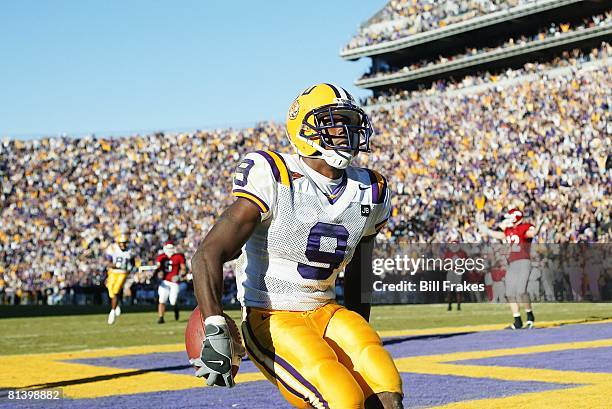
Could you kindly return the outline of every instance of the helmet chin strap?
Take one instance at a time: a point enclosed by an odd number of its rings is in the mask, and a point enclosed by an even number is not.
[[[321,154],[321,156],[315,155],[304,155],[300,153],[301,157],[308,157],[313,158],[322,159],[329,165],[337,169],[345,169],[348,167],[355,156],[353,153],[347,152],[342,152],[330,149],[326,149],[310,140],[305,138],[301,137],[302,140],[312,147]]]
[[[354,156],[347,152],[340,152],[332,150],[325,150],[322,154],[323,158],[327,164],[337,169],[346,169],[350,164]]]

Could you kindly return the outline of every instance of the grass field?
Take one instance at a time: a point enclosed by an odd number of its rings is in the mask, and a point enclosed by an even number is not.
[[[166,314],[167,324],[160,325],[156,323],[156,312],[124,313],[114,326],[106,325],[106,315],[86,315],[54,316],[0,319],[0,355],[72,351],[105,347],[118,347],[182,343],[184,331],[189,312],[184,310],[179,321],[174,321],[171,313]],[[458,327],[472,325],[510,323],[509,306],[501,304],[464,304],[461,311],[446,311],[446,305],[377,306],[373,308],[371,322],[378,331],[406,330],[448,327]],[[537,321],[599,320],[612,317],[612,304],[572,303],[549,304],[534,305]],[[229,311],[229,315],[235,319],[239,319],[239,311]]]

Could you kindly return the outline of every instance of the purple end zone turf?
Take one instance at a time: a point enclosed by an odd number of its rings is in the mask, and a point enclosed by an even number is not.
[[[59,401],[9,401],[0,397],[0,409],[17,408],[113,408],[148,409],[153,407],[168,408],[228,408],[277,409],[289,407],[275,387],[266,380],[239,384],[232,390],[220,388],[194,388],[185,390],[114,396],[91,399],[66,399]],[[486,350],[612,338],[612,324],[590,324],[524,331],[495,331],[451,336],[394,338],[385,340],[386,346],[395,358],[456,352]],[[469,400],[511,396],[522,393],[569,388],[574,386],[554,383],[505,381],[457,376],[402,373],[407,407],[427,407]],[[596,372],[608,372],[607,364],[612,353],[612,348],[598,348],[474,360],[459,362],[486,365],[506,365],[544,368],[574,370],[586,370]],[[130,369],[156,370],[173,373],[192,375],[193,369],[180,367],[188,365],[185,354],[180,352],[104,358],[81,359],[65,361]],[[243,361],[241,372],[257,371],[251,361]]]
[[[174,352],[172,353],[157,353],[137,355],[128,355],[116,357],[106,357],[66,360],[63,362],[72,363],[78,363],[96,366],[102,366],[128,369],[155,370],[161,372],[165,372],[177,374],[193,375],[195,371],[191,368],[184,352]],[[257,372],[259,371],[250,360],[247,359],[242,361],[240,368],[240,373]]]
[[[168,391],[127,395],[118,395],[109,397],[88,399],[65,399],[58,401],[48,401],[43,406],[39,403],[25,402],[15,406],[4,406],[5,402],[0,400],[0,409],[19,408],[43,408],[90,409],[94,408],[131,409],[169,408],[176,409],[182,408],[251,409],[289,408],[290,407],[274,386],[266,381],[242,383],[231,389],[218,387],[208,388],[194,388],[177,391]]]
[[[470,360],[457,361],[453,363],[461,364],[491,366],[500,366],[574,371],[578,371],[596,373],[612,373],[612,347],[601,347],[599,348],[590,348],[571,350],[498,357]]]
[[[404,403],[407,408],[435,406],[470,400],[505,397],[523,393],[544,391],[556,389],[562,389],[574,387],[576,385],[537,382],[508,381],[486,378],[473,378],[460,376],[407,373],[401,373],[406,397]]]
[[[171,391],[117,396],[89,399],[64,399],[59,401],[35,402],[22,402],[17,405],[6,405],[0,400],[0,409],[17,408],[52,408],[81,409],[99,408],[128,409],[171,408],[216,408],[221,409],[244,408],[254,409],[291,408],[273,385],[266,381],[241,383],[231,390],[220,388],[195,388],[178,391]],[[515,394],[565,388],[573,386],[538,382],[519,382],[461,377],[403,373],[402,378],[404,383],[405,401],[406,407],[426,407],[468,400],[510,396]]]
[[[442,354],[460,352],[524,347],[560,343],[589,341],[612,338],[612,324],[606,323],[604,324],[570,325],[560,327],[513,331],[509,330],[491,331],[449,336],[445,335],[428,337],[401,337],[385,340],[385,346],[394,358],[405,357]]]
[[[517,347],[522,347],[563,342],[586,341],[612,338],[612,324],[591,324],[587,325],[575,325],[551,328],[515,331],[493,331],[450,336],[416,337],[396,338],[385,340],[385,346],[394,358],[448,353]],[[68,360],[64,362],[82,363],[97,366],[115,367],[125,369],[137,369],[150,370],[158,368],[160,372],[165,372],[190,375],[194,373],[191,368],[175,368],[182,366],[187,366],[188,362],[184,352],[174,352],[172,353],[161,353]],[[241,373],[255,372],[259,371],[249,359],[242,361],[240,369]]]
[[[280,408],[290,408],[273,385],[265,381],[241,383],[230,391],[222,388],[203,388],[129,395],[120,395],[102,398],[35,402],[30,401],[14,402],[0,401],[0,409],[16,408],[61,408],[80,409],[97,408],[134,409],[155,407],[172,408],[239,408],[266,409],[271,407]],[[469,400],[511,396],[516,394],[566,388],[573,386],[536,382],[517,382],[449,376],[403,373],[404,389],[406,396],[405,403],[407,407],[428,407]]]

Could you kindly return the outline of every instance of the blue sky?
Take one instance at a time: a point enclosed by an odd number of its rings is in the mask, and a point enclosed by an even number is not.
[[[387,1],[353,1],[343,0],[298,2],[264,1],[258,2],[152,1],[22,1],[0,2],[0,137],[28,138],[65,133],[76,135],[94,132],[98,135],[125,135],[133,132],[243,126],[265,119],[281,120],[294,97],[308,85],[319,82],[335,82],[361,96],[369,94],[352,86],[354,80],[368,68],[369,58],[347,63],[339,57],[339,50],[357,30],[359,25],[383,6]]]

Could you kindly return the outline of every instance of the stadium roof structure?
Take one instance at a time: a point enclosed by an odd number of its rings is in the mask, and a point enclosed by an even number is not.
[[[483,69],[513,68],[542,57],[547,58],[556,56],[562,51],[574,48],[597,47],[601,41],[610,41],[610,25],[585,28],[555,36],[526,42],[516,40],[523,36],[531,37],[552,24],[570,23],[573,27],[581,24],[582,19],[610,11],[610,2],[606,0],[538,0],[533,2],[498,11],[409,36],[376,44],[341,51],[340,56],[348,61],[370,56],[374,75],[357,80],[354,85],[378,92],[392,87],[396,89],[413,89],[450,76],[455,78]],[[491,50],[510,38],[515,40],[514,45]],[[435,62],[442,55],[446,57],[443,63],[421,65],[425,61]],[[467,49],[483,50],[477,53],[460,57]],[[395,21],[376,22],[374,26],[393,24]],[[378,12],[370,21],[382,13]],[[381,75],[381,71],[388,72]]]

